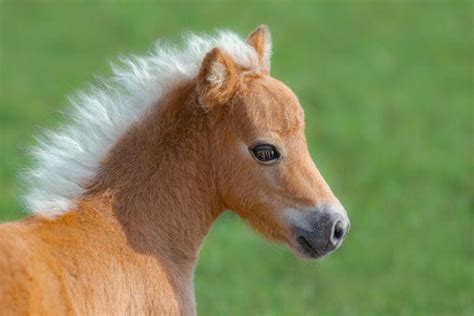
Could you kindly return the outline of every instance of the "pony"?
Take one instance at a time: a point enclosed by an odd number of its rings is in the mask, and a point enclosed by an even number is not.
[[[148,56],[124,58],[122,66],[113,66],[113,77],[73,99],[71,121],[58,131],[47,134],[33,151],[37,164],[26,173],[30,188],[25,197],[27,207],[33,214],[25,219],[0,225],[0,314],[127,314],[192,315],[196,313],[193,277],[201,245],[213,222],[226,210],[232,210],[268,240],[286,244],[298,257],[319,259],[340,246],[348,232],[350,223],[346,212],[316,167],[309,153],[304,133],[304,112],[296,96],[286,85],[270,76],[271,39],[268,27],[260,26],[245,39],[229,31],[222,31],[213,36],[187,35],[184,48],[159,44]]]

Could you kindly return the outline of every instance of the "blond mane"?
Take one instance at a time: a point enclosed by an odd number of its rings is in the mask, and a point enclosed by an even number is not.
[[[32,151],[35,161],[34,167],[26,172],[27,192],[24,199],[27,208],[32,212],[52,216],[63,213],[75,206],[74,202],[84,191],[84,183],[96,175],[101,160],[128,128],[139,121],[150,107],[159,103],[171,88],[181,82],[194,78],[197,74],[205,54],[215,47],[219,47],[229,54],[239,66],[257,70],[260,66],[259,59],[254,48],[236,34],[228,31],[221,31],[215,36],[199,36],[191,33],[184,36],[184,48],[166,45],[158,41],[153,51],[148,56],[135,56],[121,59],[122,65],[112,66],[113,76],[109,79],[102,81],[87,93],[78,93],[71,101],[72,109],[69,113],[69,122],[57,131],[49,132],[38,140],[38,144]],[[265,59],[269,59],[270,49]]]

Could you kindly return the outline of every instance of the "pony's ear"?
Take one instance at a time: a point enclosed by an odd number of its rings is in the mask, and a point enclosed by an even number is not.
[[[236,66],[232,58],[220,49],[218,48],[214,48],[206,55],[202,63],[197,79],[197,87],[200,94],[200,102],[207,110],[211,110],[214,106],[224,104],[230,100],[237,90],[238,82],[238,75]]]
[[[266,25],[260,25],[249,35],[247,39],[247,43],[252,46],[255,50],[259,58],[262,73],[268,74],[270,71],[270,67],[271,65],[270,60],[272,51],[272,47],[271,36],[269,29]]]

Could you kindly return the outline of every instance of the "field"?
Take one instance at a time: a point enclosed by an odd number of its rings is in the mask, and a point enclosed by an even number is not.
[[[68,95],[92,82],[96,74],[110,74],[108,63],[122,54],[147,52],[156,38],[178,39],[182,31],[209,32],[216,28],[228,28],[245,35],[261,22],[269,25],[273,36],[272,74],[286,83],[296,92],[306,111],[307,133],[312,154],[320,170],[348,211],[352,222],[350,235],[341,249],[322,261],[303,261],[294,257],[285,247],[268,243],[249,229],[231,212],[218,219],[205,243],[195,277],[198,312],[202,315],[474,315],[473,161],[473,72],[474,68],[473,3],[457,1],[353,1],[240,2],[212,1],[205,4],[201,2],[99,2],[93,5],[87,2],[35,1],[0,1],[0,221],[22,218],[20,171],[29,165],[28,150],[44,127],[55,128],[61,123],[61,111],[67,109]]]

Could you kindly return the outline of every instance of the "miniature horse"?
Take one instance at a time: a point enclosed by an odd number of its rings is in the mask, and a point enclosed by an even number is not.
[[[91,93],[79,96],[70,126],[42,141],[36,151],[37,167],[29,173],[32,190],[26,197],[28,206],[36,214],[23,220],[0,225],[0,314],[84,314],[127,314],[192,315],[196,313],[193,283],[193,275],[202,243],[212,224],[224,210],[231,209],[263,235],[273,241],[286,243],[295,254],[307,258],[319,258],[340,247],[350,225],[346,213],[315,166],[308,151],[304,133],[304,114],[297,98],[287,86],[270,76],[271,41],[267,27],[261,25],[244,41],[232,32],[222,32],[216,37],[189,36],[186,49],[158,48],[149,56],[125,61],[129,68],[116,68],[113,79]]]

